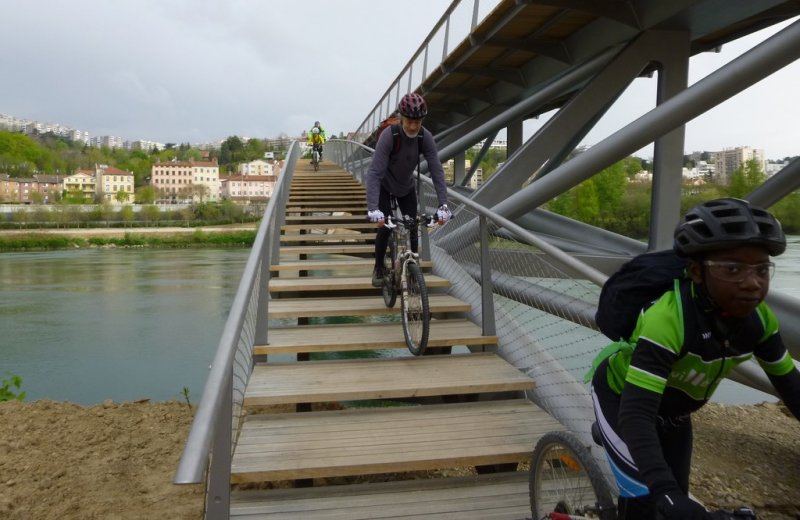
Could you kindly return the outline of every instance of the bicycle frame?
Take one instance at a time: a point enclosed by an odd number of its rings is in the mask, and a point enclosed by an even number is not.
[[[409,351],[415,355],[422,355],[426,349],[430,327],[430,314],[427,290],[424,278],[419,262],[419,254],[413,251],[412,242],[412,231],[417,230],[424,221],[427,226],[433,226],[433,218],[423,215],[414,218],[402,215],[399,210],[396,199],[392,198],[391,202],[392,212],[385,218],[384,225],[390,232],[390,255],[384,259],[385,272],[382,292],[386,307],[393,307],[399,293],[402,301],[401,315],[404,335]]]

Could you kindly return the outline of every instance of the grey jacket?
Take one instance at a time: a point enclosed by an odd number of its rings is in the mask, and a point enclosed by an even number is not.
[[[381,134],[376,144],[375,151],[367,173],[367,205],[370,210],[377,209],[381,186],[390,193],[396,196],[404,196],[415,189],[414,171],[418,164],[419,153],[422,153],[428,165],[437,195],[439,205],[445,204],[447,200],[446,187],[442,165],[438,158],[438,152],[432,135],[426,128],[420,128],[423,136],[422,151],[418,150],[418,138],[409,138],[401,128],[399,150],[393,153],[394,139],[391,131],[391,127],[387,127]]]

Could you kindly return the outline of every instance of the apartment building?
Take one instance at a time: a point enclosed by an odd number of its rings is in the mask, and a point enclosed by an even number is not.
[[[63,177],[59,175],[43,175],[37,174],[33,176],[36,181],[36,185],[35,189],[41,194],[41,203],[50,204],[60,200],[63,188],[62,181]]]
[[[192,201],[218,201],[220,197],[220,188],[219,167],[216,159],[209,161],[182,161],[158,162],[152,166],[150,184],[157,191],[160,203],[174,203]]]
[[[242,176],[261,176],[266,175],[270,176],[274,175],[273,170],[273,165],[265,160],[256,160],[246,163],[238,164],[238,174]]]
[[[732,173],[750,160],[757,160],[759,163],[763,172],[766,172],[766,156],[764,150],[745,146],[743,147],[728,148],[718,152],[713,152],[715,171],[715,175],[719,182],[725,184],[729,184]]]
[[[97,181],[93,170],[79,170],[75,174],[65,177],[62,182],[63,190],[68,196],[73,195],[78,193],[82,194],[84,198],[91,201],[95,198]]]
[[[96,147],[106,147],[114,149],[119,148],[123,148],[124,142],[122,138],[117,136],[98,136],[90,138],[90,145]]]
[[[8,174],[0,174],[0,203],[9,202],[14,202],[19,200],[19,185],[16,178],[12,179]]]
[[[97,194],[103,200],[116,205],[120,205],[126,202],[131,203],[134,201],[134,174],[108,165],[97,165],[95,169],[95,175]]]
[[[221,184],[221,196],[237,202],[265,201],[271,197],[276,183],[277,177],[273,175],[234,175],[222,179]]]
[[[163,151],[167,146],[163,143],[153,141],[145,140],[139,140],[135,141],[125,141],[125,148],[131,150],[142,150],[146,152],[151,152],[152,150]]]

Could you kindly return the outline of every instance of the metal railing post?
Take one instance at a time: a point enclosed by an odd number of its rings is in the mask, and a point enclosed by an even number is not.
[[[491,336],[496,335],[493,293],[490,252],[489,249],[489,228],[486,215],[479,215],[480,256],[481,274],[482,330],[484,335]]]
[[[205,519],[210,520],[227,520],[230,515],[230,477],[232,454],[232,421],[223,420],[216,422],[215,427],[216,431],[213,439],[206,502],[206,512]],[[232,400],[233,396],[232,387],[232,371],[229,371],[225,381],[219,417],[228,418],[232,416]]]

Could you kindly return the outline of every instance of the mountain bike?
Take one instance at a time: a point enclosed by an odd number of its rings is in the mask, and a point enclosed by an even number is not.
[[[312,164],[315,172],[319,170],[320,155],[319,146],[315,143],[312,147]]]
[[[531,507],[533,520],[616,520],[617,514],[614,499],[599,466],[589,451],[574,434],[562,431],[546,433],[537,443],[533,452],[529,476],[529,487]],[[715,520],[757,520],[755,513],[750,508],[742,507],[732,511],[716,511],[710,513]],[[599,433],[593,424],[593,439],[600,446]]]
[[[411,230],[423,224],[429,227],[435,226],[435,217],[422,214],[414,218],[402,215],[397,207],[396,198],[391,198],[393,216],[388,214],[383,225],[392,231],[389,243],[389,251],[384,258],[384,275],[382,287],[382,293],[385,305],[390,308],[394,306],[399,293],[401,300],[401,311],[404,337],[409,351],[416,356],[422,355],[427,347],[430,325],[430,314],[427,289],[419,262],[419,254],[411,250]]]

